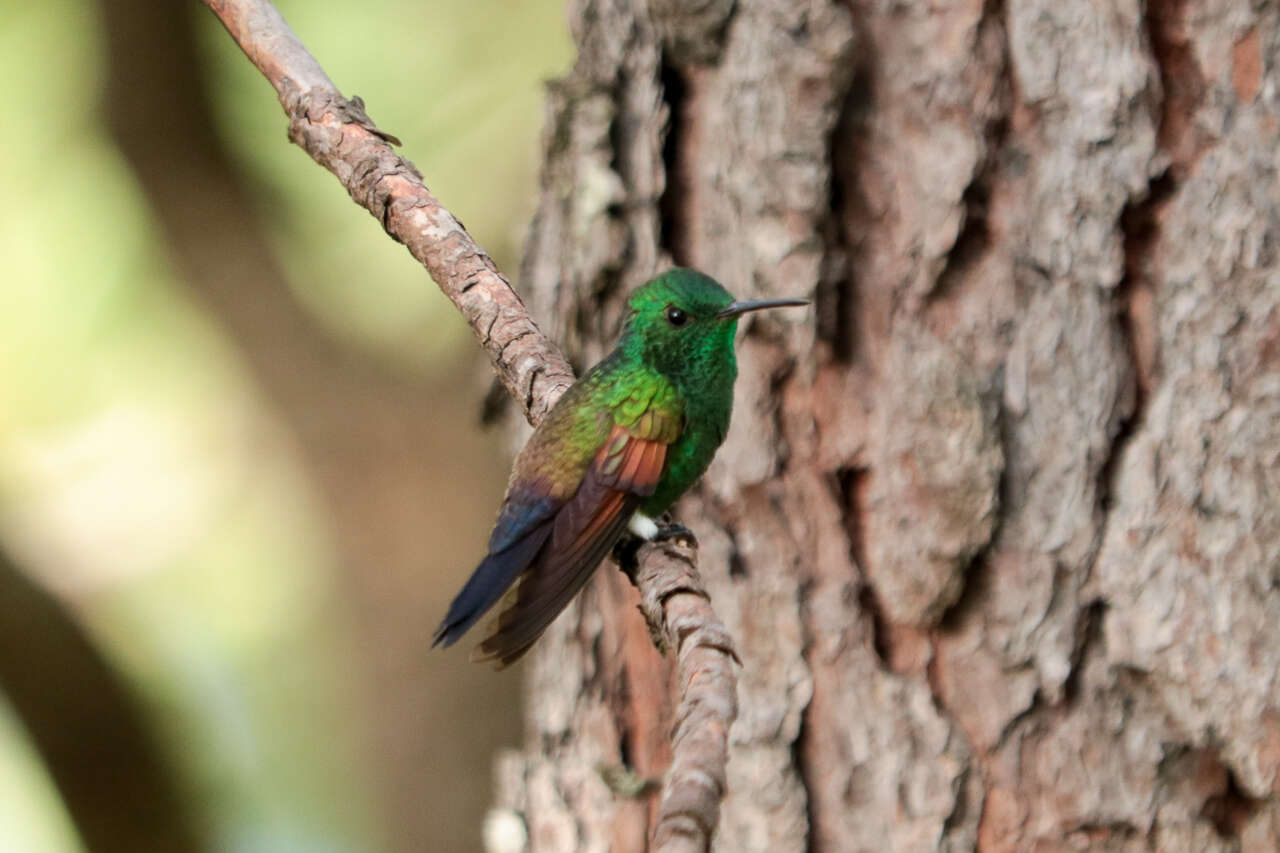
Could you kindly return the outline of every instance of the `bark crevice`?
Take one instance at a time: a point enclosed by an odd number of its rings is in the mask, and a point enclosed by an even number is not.
[[[688,126],[697,118],[691,109],[690,84],[687,72],[664,57],[660,71],[662,96],[667,112],[667,123],[661,156],[665,172],[665,184],[658,205],[660,213],[659,249],[667,252],[677,266],[693,265],[691,235],[694,212],[691,208],[693,173],[698,155],[695,137]]]
[[[1196,125],[1196,117],[1208,86],[1192,46],[1187,22],[1188,0],[1149,0],[1145,20],[1150,52],[1159,74],[1162,96],[1158,120],[1158,145],[1170,159],[1171,166],[1178,180],[1184,179],[1212,143],[1210,136]]]
[[[857,214],[857,156],[862,145],[861,136],[866,133],[865,124],[857,117],[870,108],[873,93],[871,73],[866,58],[857,61],[841,99],[838,114],[828,139],[826,159],[830,172],[827,185],[826,213],[819,230],[823,244],[823,259],[815,295],[817,331],[820,340],[826,341],[836,364],[850,364],[858,353],[857,314],[859,307],[858,285],[854,277],[853,255],[857,250],[856,241],[852,240],[846,223]]]
[[[1224,779],[1220,792],[1213,794],[1206,799],[1201,812],[1202,816],[1212,824],[1219,837],[1225,840],[1239,840],[1244,829],[1255,813],[1267,803],[1267,799],[1249,796],[1241,787],[1235,773],[1224,763],[1219,760],[1219,766]]]

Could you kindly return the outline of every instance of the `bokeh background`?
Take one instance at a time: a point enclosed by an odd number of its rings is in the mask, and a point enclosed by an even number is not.
[[[430,631],[481,551],[507,472],[503,435],[479,424],[489,378],[466,327],[416,263],[287,138],[276,97],[201,3],[3,1],[0,65],[7,100],[0,150],[0,538],[0,851],[62,851],[161,848],[160,833],[107,807],[127,793],[183,844],[228,851],[478,850],[493,749],[519,739],[518,676],[468,665],[465,651],[429,652]],[[514,272],[535,186],[542,85],[571,61],[561,0],[442,2],[379,0],[354,6],[291,0],[277,5],[345,94],[361,94],[377,124],[404,140],[404,152],[505,271]],[[96,810],[115,813],[117,826],[103,837]]]

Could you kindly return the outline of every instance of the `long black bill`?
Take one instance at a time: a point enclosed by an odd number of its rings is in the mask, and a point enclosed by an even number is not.
[[[809,304],[809,300],[790,298],[749,301],[735,301],[714,316],[718,318],[728,318],[738,316],[742,314],[759,310],[781,307],[796,306],[803,306]]]

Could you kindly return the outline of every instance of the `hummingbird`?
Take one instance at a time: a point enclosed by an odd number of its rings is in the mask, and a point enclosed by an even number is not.
[[[627,532],[645,541],[659,538],[662,532],[656,520],[704,473],[728,432],[737,370],[734,341],[739,317],[750,311],[808,304],[803,298],[738,301],[714,279],[692,269],[674,268],[641,286],[629,298],[621,336],[614,349],[565,392],[541,422],[518,455],[488,546],[488,552],[451,604],[434,635],[433,646],[451,646],[510,590],[508,601],[473,657],[493,662],[499,670],[520,658],[586,583],[596,568]]]

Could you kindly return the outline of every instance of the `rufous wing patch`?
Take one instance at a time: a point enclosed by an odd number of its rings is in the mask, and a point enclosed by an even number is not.
[[[666,437],[679,429],[671,416],[656,411],[633,422],[632,428],[616,424],[593,460],[577,492],[556,514],[547,543],[521,578],[492,631],[477,649],[479,658],[493,660],[500,668],[521,657],[579,590],[625,530],[628,522],[643,498],[654,493],[664,470],[669,443],[657,439],[654,434]],[[637,435],[636,427],[643,427],[650,435]]]

